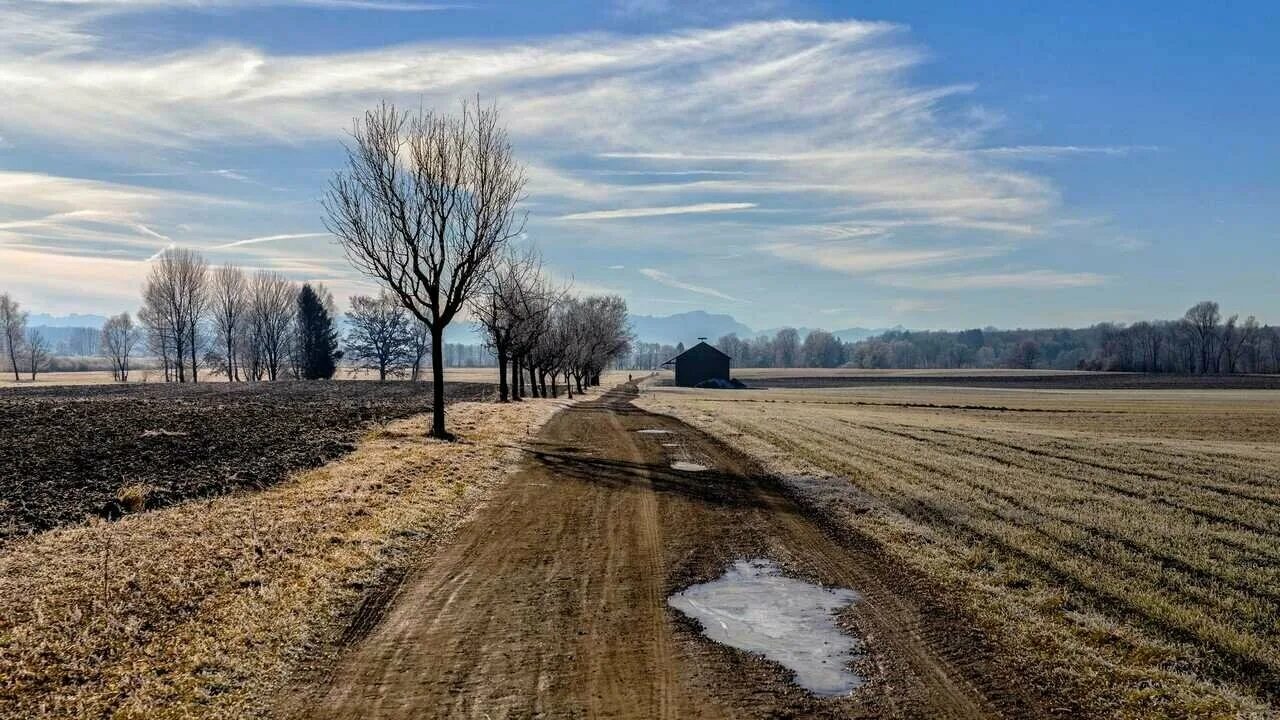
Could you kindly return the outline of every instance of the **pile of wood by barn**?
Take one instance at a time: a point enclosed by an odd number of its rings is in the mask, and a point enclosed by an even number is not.
[[[730,357],[726,354],[705,342],[700,342],[678,356],[667,361],[663,366],[674,366],[675,376],[675,385],[685,387],[696,387],[703,383],[721,381],[727,386],[730,382]]]

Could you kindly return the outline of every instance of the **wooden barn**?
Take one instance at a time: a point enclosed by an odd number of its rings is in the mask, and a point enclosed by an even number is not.
[[[716,379],[728,382],[730,378],[730,357],[703,340],[678,356],[666,362],[663,366],[674,366],[675,376],[675,385],[685,387],[694,387],[703,382]]]

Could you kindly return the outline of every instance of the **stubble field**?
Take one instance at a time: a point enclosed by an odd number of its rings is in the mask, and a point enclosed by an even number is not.
[[[867,534],[907,564],[950,588],[959,603],[1014,656],[1026,661],[1027,681],[1051,688],[1080,715],[1134,717],[1206,717],[1271,716],[1280,693],[1280,394],[1264,390],[1038,390],[1019,384],[1013,389],[926,385],[715,391],[654,388],[638,403],[711,431],[758,458],[843,531]]]

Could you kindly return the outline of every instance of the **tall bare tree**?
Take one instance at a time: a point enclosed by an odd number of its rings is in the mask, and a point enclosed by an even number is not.
[[[293,340],[293,325],[297,306],[298,288],[283,276],[275,272],[262,270],[254,274],[250,283],[248,309],[248,348],[249,374],[252,380],[277,380],[288,359]]]
[[[0,294],[0,342],[3,346],[2,350],[8,358],[16,381],[20,380],[20,370],[19,357],[22,353],[26,332],[27,313],[21,310],[19,303],[11,298],[8,293]]]
[[[119,382],[127,382],[129,373],[132,352],[139,342],[139,333],[127,312],[108,319],[101,330],[101,345],[111,362],[113,379]]]
[[[415,317],[427,325],[432,337],[433,400],[432,436],[450,438],[445,426],[443,374],[443,333],[448,324],[461,312],[501,251],[522,231],[524,221],[517,208],[524,196],[525,174],[514,155],[496,109],[465,102],[457,116],[428,112],[406,113],[385,102],[356,121],[347,150],[347,168],[334,176],[325,200],[326,225],[341,243],[354,267],[383,283]]]
[[[242,269],[228,264],[214,270],[211,276],[210,301],[213,326],[220,352],[225,351],[223,362],[228,381],[240,381],[241,370],[238,358],[238,352],[243,344],[241,339],[245,331],[248,311],[248,278]]]
[[[152,264],[143,292],[145,317],[160,335],[161,342],[172,348],[178,382],[187,382],[188,374],[185,366],[188,358],[191,364],[189,376],[192,382],[198,381],[198,365],[199,327],[207,307],[207,263],[198,252],[182,248],[165,250]]]
[[[31,382],[35,381],[38,373],[43,371],[47,368],[49,361],[49,342],[39,330],[34,330],[28,333],[25,344],[25,358]]]
[[[1203,301],[1188,309],[1184,317],[1197,353],[1199,372],[1204,373],[1214,372],[1216,368],[1218,338],[1221,316],[1218,302]]]

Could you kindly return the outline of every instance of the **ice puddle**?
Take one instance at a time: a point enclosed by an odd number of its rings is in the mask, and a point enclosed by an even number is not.
[[[846,589],[829,589],[783,576],[777,564],[768,559],[739,560],[718,579],[691,587],[668,598],[669,605],[701,623],[704,635],[713,640],[745,651],[761,654],[793,671],[800,686],[816,695],[831,696],[846,694],[862,685],[865,679],[848,669],[848,664],[859,656],[860,640],[843,633],[835,623],[835,612],[860,599],[856,592]]]

